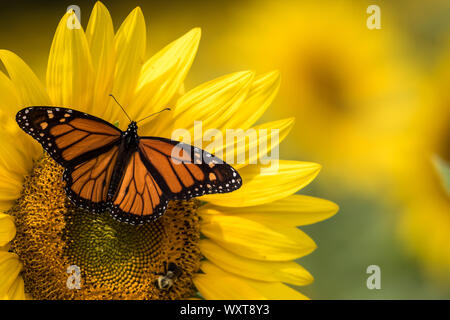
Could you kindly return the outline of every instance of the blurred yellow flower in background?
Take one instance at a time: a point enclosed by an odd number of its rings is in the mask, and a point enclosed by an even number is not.
[[[278,173],[263,176],[260,165],[241,164],[237,166],[244,182],[241,190],[225,195],[209,195],[200,199],[208,203],[202,206],[197,200],[173,202],[163,217],[155,223],[139,227],[128,226],[112,220],[109,214],[95,215],[76,208],[66,201],[61,180],[62,169],[46,156],[42,157],[42,149],[31,139],[20,131],[14,120],[15,113],[24,106],[45,105],[72,107],[124,126],[126,119],[108,98],[111,91],[125,106],[133,119],[169,105],[174,107],[164,124],[173,124],[166,127],[153,118],[140,127],[141,134],[170,137],[172,126],[191,129],[193,119],[205,121],[204,129],[217,128],[224,130],[232,126],[245,129],[253,127],[275,97],[279,84],[278,72],[270,72],[257,76],[251,71],[233,73],[208,82],[185,92],[184,81],[196,53],[200,38],[200,30],[195,28],[146,60],[146,24],[140,7],[133,10],[115,34],[111,17],[104,5],[98,2],[93,10],[86,30],[67,27],[72,22],[78,23],[73,12],[66,13],[58,25],[50,51],[45,88],[23,60],[10,51],[0,49],[0,58],[8,74],[0,72],[0,115],[2,132],[0,162],[0,220],[0,299],[56,299],[67,298],[90,299],[169,299],[190,297],[198,291],[204,299],[303,299],[307,297],[285,284],[306,285],[313,281],[311,273],[293,261],[312,252],[316,247],[314,241],[295,226],[311,224],[332,216],[338,209],[334,203],[322,199],[294,194],[317,176],[321,166],[314,163],[280,160]],[[183,272],[169,291],[159,290],[154,283],[164,264],[174,259]],[[70,264],[78,264],[82,271],[81,290],[68,290],[66,267]],[[256,128],[280,129],[280,141],[286,137],[293,125],[293,118],[259,124]]]
[[[424,80],[423,96],[421,100],[421,108],[413,122],[413,129],[409,134],[410,139],[415,141],[415,146],[407,151],[404,158],[404,165],[397,169],[399,184],[397,190],[405,206],[400,220],[399,231],[401,235],[405,240],[411,252],[417,256],[426,268],[428,275],[435,278],[441,285],[450,286],[450,192],[449,185],[450,143],[450,93],[449,89],[450,77],[450,46],[447,46],[436,65],[435,69],[430,71],[429,78]]]
[[[366,25],[366,5],[358,2],[312,1],[265,1],[251,6],[241,13],[247,17],[245,26],[239,25],[239,31],[231,30],[228,42],[231,47],[227,56],[231,60],[244,59],[258,70],[263,71],[274,64],[282,73],[282,84],[278,104],[283,107],[269,111],[270,115],[280,115],[295,114],[298,123],[289,142],[291,148],[289,155],[302,154],[324,163],[328,171],[352,188],[367,192],[386,183],[386,171],[392,169],[391,161],[395,161],[399,143],[403,143],[405,129],[410,123],[409,119],[413,114],[417,89],[417,75],[403,54],[403,44],[396,33],[395,25],[391,24],[386,11],[382,11],[382,30],[369,30]],[[233,46],[240,48],[233,51]]]
[[[343,187],[342,194],[354,196],[351,190],[376,199],[377,204],[388,206],[401,236],[421,264],[441,282],[447,282],[450,275],[449,199],[434,164],[433,155],[449,162],[450,99],[448,95],[448,84],[450,79],[449,54],[438,67],[442,74],[429,74],[430,60],[425,48],[414,48],[412,39],[405,32],[425,32],[417,24],[427,22],[440,12],[445,16],[444,1],[421,2],[371,3],[364,1],[263,1],[249,4],[237,14],[237,29],[229,30],[226,55],[215,54],[229,66],[244,61],[260,72],[271,66],[278,68],[282,75],[282,84],[277,102],[282,108],[268,110],[268,116],[294,114],[298,124],[286,142],[289,148],[283,150],[286,156],[303,155],[325,165],[327,177]],[[381,29],[369,30],[365,22],[369,16],[366,10],[370,3],[381,6]],[[427,32],[446,32],[440,29],[442,22],[438,19]],[[352,214],[354,204],[347,204],[339,218]],[[406,29],[400,20],[411,14],[413,18]],[[380,221],[389,219],[382,212],[378,212]],[[350,230],[353,222],[346,220]]]

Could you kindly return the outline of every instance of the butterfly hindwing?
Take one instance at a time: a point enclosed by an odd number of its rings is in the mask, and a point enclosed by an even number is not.
[[[116,189],[115,194],[110,203],[110,209],[113,216],[120,221],[136,224],[141,224],[145,222],[155,220],[161,216],[165,211],[168,205],[168,200],[150,172],[146,168],[139,153],[135,150],[129,159],[123,171],[122,177]]]
[[[158,137],[141,137],[139,144],[139,151],[149,171],[154,175],[156,180],[170,200],[185,200],[206,194],[223,193],[231,192],[238,189],[242,184],[242,179],[236,170],[232,167],[213,155],[203,150],[180,142]]]
[[[72,109],[49,107],[29,107],[18,112],[16,116],[16,120],[21,128],[39,142],[52,158],[64,167],[85,161],[98,155],[103,151],[118,143],[121,137],[121,131],[107,122],[101,119]]]
[[[114,170],[119,154],[119,147],[114,145],[111,149],[87,161],[80,163],[73,167],[67,167],[64,172],[63,178],[66,182],[65,191],[70,200],[76,205],[80,207],[97,213],[105,211],[108,207],[108,192]]]

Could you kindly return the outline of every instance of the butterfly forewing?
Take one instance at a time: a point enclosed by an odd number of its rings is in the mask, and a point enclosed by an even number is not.
[[[121,131],[102,119],[77,111],[71,109],[48,107],[31,107],[23,109],[17,113],[16,119],[20,127],[38,141],[53,159],[65,167],[88,160],[99,155],[103,151],[109,148],[120,141]]]
[[[139,150],[149,171],[154,173],[156,180],[161,187],[171,200],[185,200],[206,194],[221,193],[231,192],[239,188],[242,184],[242,180],[237,171],[220,159],[205,151],[198,148],[175,141],[167,139],[154,137],[142,137],[139,142]]]

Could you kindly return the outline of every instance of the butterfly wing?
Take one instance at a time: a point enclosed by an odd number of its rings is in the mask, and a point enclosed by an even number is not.
[[[168,204],[168,200],[166,196],[152,174],[147,168],[141,156],[138,151],[134,151],[131,155],[125,167],[120,181],[117,188],[114,196],[109,205],[110,210],[112,215],[120,221],[135,224],[141,224],[145,222],[155,220],[161,216],[165,211]]]
[[[203,150],[180,142],[158,137],[145,137],[140,139],[139,146],[139,151],[144,163],[168,198],[172,200],[185,200],[206,194],[223,193],[231,192],[240,188],[242,184],[242,179],[237,171],[232,167],[213,155]]]
[[[138,148],[130,153],[122,148],[122,131],[103,120],[71,109],[48,107],[29,107],[18,112],[16,119],[21,128],[36,139],[50,155],[54,159],[65,168],[63,177],[66,182],[66,194],[78,206],[96,212],[103,211],[108,207],[116,219],[134,224],[139,224],[156,219],[164,213],[170,200],[185,200],[206,194],[232,192],[242,185],[242,180],[237,171],[220,159],[200,149],[168,139],[153,137],[139,138]]]
[[[64,170],[63,178],[66,182],[65,190],[68,197],[75,205],[93,212],[104,212],[108,206],[108,193],[114,169],[118,159],[119,153],[119,146],[114,146],[107,151],[91,159],[76,165],[73,167],[69,166]]]
[[[104,151],[108,150],[120,141],[122,131],[102,119],[72,109],[49,107],[29,107],[18,112],[16,116],[16,121],[23,130],[37,140],[55,161],[65,167],[73,166],[97,156]]]
[[[20,127],[38,141],[54,160],[65,168],[63,178],[66,182],[65,191],[75,205],[96,212],[104,211],[107,205],[107,195],[114,168],[119,154],[119,144],[121,140],[121,131],[104,120],[95,117],[72,109],[49,107],[29,107],[17,112],[16,119]]]
[[[158,219],[165,211],[169,200],[185,200],[206,194],[231,192],[239,188],[243,181],[236,170],[216,157],[200,149],[168,139],[153,137],[141,137],[139,141],[138,150],[132,153],[124,168],[121,179],[115,193],[109,205],[112,215],[117,219],[124,222],[138,224]]]

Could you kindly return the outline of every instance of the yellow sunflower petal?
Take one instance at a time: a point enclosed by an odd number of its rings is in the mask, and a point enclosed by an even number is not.
[[[279,225],[273,226],[236,216],[226,215],[202,215],[201,232],[224,248],[236,254],[247,258],[268,261],[285,261],[294,260],[310,253],[317,247],[312,239],[302,231],[294,227]]]
[[[105,108],[108,105],[113,84],[115,65],[114,32],[113,23],[108,10],[101,2],[97,2],[94,7],[91,14],[86,32],[87,43],[90,49],[95,76],[93,104],[94,107],[92,111],[99,116],[104,116]]]
[[[15,200],[13,199],[7,200],[9,199],[1,199],[0,202],[0,211],[2,211],[4,212],[10,209],[14,204]]]
[[[165,107],[170,107],[168,104],[181,87],[191,66],[196,54],[201,36],[201,32],[200,28],[194,28],[183,36],[167,46],[148,60],[143,66],[139,80],[135,99],[133,99],[133,117],[139,119],[159,110]]]
[[[199,208],[198,212],[201,214],[225,214],[236,215],[244,218],[262,222],[266,224],[281,224],[291,226],[302,226],[312,224],[327,219],[337,213],[339,207],[333,202],[323,199],[302,195],[291,195],[291,196],[266,204],[258,206],[234,208],[230,207],[219,207],[211,204],[207,204]]]
[[[0,300],[8,298],[8,294],[11,287],[15,285],[20,273],[22,266],[16,254],[8,252],[0,251]]]
[[[7,50],[0,50],[0,59],[3,63],[9,75],[19,94],[20,102],[20,106],[23,107],[35,105],[50,105],[50,99],[44,87],[38,78],[23,60],[15,54]],[[18,109],[19,106],[11,105],[9,109]]]
[[[199,246],[203,255],[210,261],[226,271],[240,276],[262,281],[277,282],[283,282],[298,285],[306,285],[313,282],[313,277],[308,271],[298,264],[292,261],[280,262],[270,262],[260,261],[244,258],[234,254],[229,251],[222,248],[210,240],[202,240]]]
[[[103,64],[110,60],[108,58],[114,50],[114,31],[112,19],[106,7],[100,2],[96,2],[91,14],[86,31],[86,37],[92,56],[92,61],[94,68],[98,68]],[[106,67],[110,69],[114,70],[114,64]]]
[[[76,16],[74,12],[67,12],[63,17],[60,22],[55,33],[50,52],[47,70],[47,88],[51,99],[54,105],[65,107],[70,107],[89,112],[91,108],[94,78],[93,69],[90,52],[84,31],[78,24]],[[75,27],[69,27],[72,21],[75,21]]]
[[[8,300],[26,300],[27,298],[25,294],[24,283],[23,279],[19,276],[14,282],[11,286],[6,295],[4,298]]]
[[[224,299],[239,299],[257,300],[274,299],[297,300],[307,299],[307,297],[279,282],[265,282],[247,279],[232,275],[222,270],[213,264],[208,262],[204,262],[201,267],[205,274],[199,275],[194,278],[194,283],[201,294],[207,299],[215,300]]]
[[[210,300],[264,300],[266,299],[263,294],[259,293],[258,291],[247,284],[247,279],[246,279],[232,275],[218,268],[208,262],[202,264],[202,269],[206,274],[197,274],[193,280],[196,287],[200,293],[205,299]]]
[[[4,168],[0,168],[0,211],[5,211],[9,210],[16,200],[20,197],[21,191],[23,187],[22,182],[18,177],[11,175],[6,174]]]
[[[8,177],[5,178],[4,175],[0,174],[0,193],[1,191],[0,200],[0,211],[8,211],[20,195],[20,192],[22,188],[21,186],[14,185],[12,186],[8,184]]]
[[[25,147],[23,143],[16,136],[8,134],[8,132],[4,132],[3,136],[5,140],[0,140],[0,148],[2,151],[0,154],[0,210],[5,211],[9,209],[14,202],[20,195],[23,188],[23,184],[24,176],[28,174],[33,164],[33,157],[29,155],[30,150],[24,149]],[[10,160],[14,158],[14,162]]]
[[[257,290],[262,294],[269,300],[309,300],[309,298],[297,291],[279,282],[264,282],[251,280],[250,285]]]
[[[262,165],[249,165],[238,171],[243,179],[243,186],[238,190],[228,194],[212,195],[207,195],[200,198],[203,200],[220,206],[235,207],[239,207],[254,206],[272,202],[286,197],[296,192],[311,182],[316,177],[320,170],[321,166],[315,163],[280,160],[277,172],[272,174],[261,174]]]
[[[278,71],[273,71],[268,73],[255,77],[247,96],[242,105],[234,115],[229,120],[226,125],[227,128],[239,128],[246,129],[250,127],[260,118],[270,105],[278,92],[280,81],[280,75]]]
[[[112,93],[123,106],[130,106],[132,97],[133,97],[140,74],[140,71],[144,61],[146,50],[146,26],[144,16],[139,6],[129,14],[120,27],[116,34],[114,40],[116,56],[116,67],[114,75],[114,83]],[[118,107],[113,105],[115,103],[110,100],[109,109],[112,115],[110,119],[112,121],[119,119],[120,124],[125,122],[126,118]]]
[[[254,73],[249,71],[235,73],[221,77],[203,84],[189,91],[178,100],[174,112],[174,129],[183,128],[193,132],[194,120],[202,121],[203,131],[212,128],[220,128],[226,123],[237,108],[239,108],[246,97],[251,85]]]
[[[22,181],[23,175],[28,174],[33,164],[33,160],[35,160],[42,155],[42,149],[38,143],[30,136],[28,135],[19,128],[15,120],[9,118],[1,127],[3,136],[0,142],[0,147],[2,151],[0,155],[0,167],[7,168],[8,172],[7,171],[6,176],[17,175],[18,180]],[[14,162],[10,161],[14,158]]]
[[[0,126],[3,127],[6,121],[14,119],[13,116],[15,116],[15,111],[19,108],[21,104],[20,102],[19,93],[9,77],[4,74],[4,73],[0,71],[0,115],[1,119]]]
[[[234,131],[235,134],[228,133],[227,138],[231,141],[223,141],[223,148],[213,151],[214,154],[228,163],[234,163],[234,168],[239,169],[249,164],[256,164],[261,157],[267,155],[285,139],[291,130],[295,122],[295,118],[289,118],[262,124],[244,131]]]
[[[41,152],[39,145],[28,135],[21,130],[17,124],[15,119],[16,113],[23,105],[21,101],[19,89],[14,85],[13,81],[2,72],[0,72],[0,128],[2,131],[2,138],[0,142],[0,146],[2,151],[0,155],[0,167],[8,168],[13,173],[17,173],[17,169],[30,168],[33,159],[37,158]],[[26,74],[26,71],[20,68],[29,68],[25,66],[20,66],[20,62],[17,62],[14,56],[3,50],[3,54],[8,57],[8,62],[9,68],[13,70],[12,74],[22,71]],[[23,84],[22,91],[31,90],[32,85],[27,84]],[[21,76],[16,76],[15,81],[19,84],[21,80]],[[11,163],[11,159],[15,159],[15,163]],[[41,100],[28,100],[38,102]],[[24,162],[28,164],[23,167]],[[22,171],[23,174],[29,171]],[[10,175],[9,171],[6,175]],[[37,97],[31,99],[38,99]]]
[[[28,139],[28,137],[20,134],[17,124],[14,124],[14,129],[9,130],[4,128],[3,137],[0,141],[0,147],[2,151],[0,154],[0,175],[5,177],[12,178],[11,184],[22,182],[23,176],[28,174],[33,165],[33,161],[42,153],[42,148],[40,152],[37,144]],[[14,162],[10,160],[14,158]]]
[[[0,213],[0,247],[4,246],[8,243],[15,237],[16,231],[14,220],[11,216],[6,214]]]

